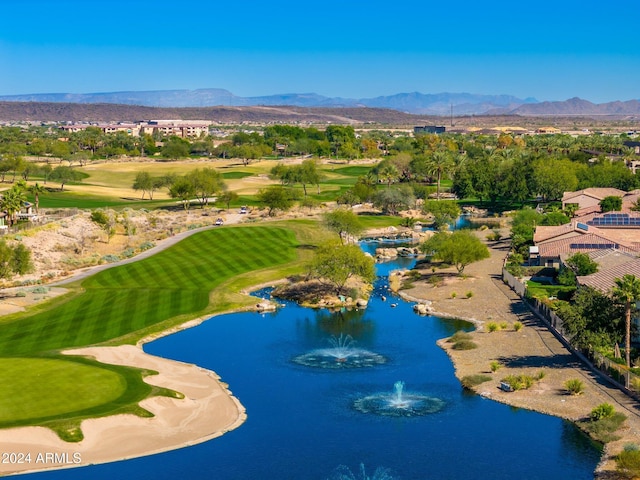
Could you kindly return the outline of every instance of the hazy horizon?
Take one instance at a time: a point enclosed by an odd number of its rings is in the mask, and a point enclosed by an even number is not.
[[[595,103],[639,99],[640,49],[633,29],[620,27],[620,21],[640,12],[640,4],[630,0],[619,0],[615,8],[591,8],[575,0],[566,0],[549,9],[498,0],[489,7],[466,0],[458,1],[453,8],[443,3],[423,2],[403,8],[379,0],[343,2],[330,0],[319,5],[306,5],[291,1],[194,4],[188,9],[165,0],[148,3],[114,0],[107,5],[77,0],[33,0],[29,2],[7,2],[3,7],[0,40],[0,96],[45,93],[93,93],[221,88],[243,97],[265,96],[287,93],[315,93],[326,97],[367,98],[414,92],[433,94],[445,92],[533,97],[540,101],[563,101],[575,96]]]

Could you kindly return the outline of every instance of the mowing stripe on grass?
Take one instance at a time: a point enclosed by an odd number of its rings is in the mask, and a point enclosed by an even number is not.
[[[295,259],[297,242],[292,231],[283,227],[245,226],[204,231],[187,238],[169,249],[143,260],[106,270],[86,279],[81,286],[87,291],[48,311],[18,318],[0,323],[0,356],[32,354],[39,352],[103,343],[183,314],[197,315],[209,305],[209,291],[234,276],[250,271],[282,264]]]

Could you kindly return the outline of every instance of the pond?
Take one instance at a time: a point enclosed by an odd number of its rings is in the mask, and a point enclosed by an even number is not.
[[[497,479],[591,479],[602,451],[570,423],[557,418],[509,407],[462,390],[448,357],[436,344],[437,340],[472,326],[465,322],[414,315],[410,304],[389,294],[385,275],[377,281],[367,310],[334,312],[308,310],[288,302],[274,314],[240,313],[215,317],[199,326],[147,344],[145,350],[152,354],[192,363],[215,371],[247,409],[248,419],[242,426],[216,439],[184,449],[111,464],[35,474],[50,479],[112,479],[116,478],[249,480],[262,479],[354,480]],[[379,264],[379,274],[386,275],[397,263]],[[362,359],[361,366],[352,357]]]

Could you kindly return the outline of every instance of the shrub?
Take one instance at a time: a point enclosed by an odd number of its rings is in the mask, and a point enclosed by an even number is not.
[[[477,348],[477,344],[476,344],[470,340],[462,340],[457,342],[451,347],[455,350],[468,350]]]
[[[610,404],[606,403],[602,403],[593,409],[590,414],[591,421],[598,421],[605,418],[611,417],[615,412],[614,407]]]
[[[130,258],[134,256],[135,252],[136,251],[132,248],[128,248],[122,252],[121,256],[124,258]]]
[[[503,322],[500,323],[500,329],[504,329],[503,330],[508,328],[508,323],[503,321]]]
[[[49,288],[45,286],[38,286],[31,289],[31,292],[35,294],[42,294],[47,293],[49,292]]]
[[[599,420],[591,420],[583,422],[578,422],[578,426],[588,433],[593,439],[602,443],[606,443],[620,439],[614,433],[622,424],[626,419],[626,415],[616,412],[609,417],[602,418]]]
[[[487,325],[487,330],[490,332],[495,332],[499,330],[500,328],[500,326],[495,322],[489,322]]]
[[[577,379],[570,379],[564,382],[564,386],[567,391],[571,395],[580,395],[584,390],[584,384],[581,380]]]
[[[536,380],[540,381],[541,380],[546,376],[546,372],[544,370],[540,370],[536,376]]]
[[[472,335],[464,331],[461,330],[456,332],[451,336],[448,341],[454,343],[463,340],[470,340],[472,339]]]
[[[514,321],[513,327],[516,332],[520,331],[522,329],[523,325],[520,321],[516,321],[515,323]]]
[[[498,241],[500,240],[502,236],[500,231],[496,229],[494,229],[491,233],[487,235],[487,240],[492,241]]]
[[[472,291],[468,291],[467,293],[466,291],[466,298],[469,299],[474,295]]]
[[[154,247],[156,245],[152,242],[148,241],[143,243],[139,246],[139,250],[141,251],[144,251]]]
[[[493,374],[494,373],[498,371],[498,370],[502,365],[497,361],[492,361],[490,364],[490,368]]]
[[[471,375],[464,376],[461,380],[462,386],[467,389],[471,389],[473,387],[481,384],[490,380],[492,380],[490,376],[479,374]]]
[[[628,478],[638,478],[640,475],[640,452],[637,448],[634,450],[627,450],[625,445],[625,450],[616,456],[616,467],[618,472]]]
[[[507,383],[515,391],[520,390],[524,390],[528,389],[533,385],[534,381],[532,377],[522,374],[520,375],[510,375],[502,379],[501,382]]]
[[[25,291],[21,290],[21,291],[16,292],[15,297],[20,297],[18,298],[26,297],[26,295],[27,295]]]
[[[452,298],[450,299],[455,299],[457,296],[456,292],[451,292],[450,297]]]
[[[101,259],[101,261],[105,263],[111,263],[116,262],[120,260],[120,257],[116,255],[110,254],[102,256]]]

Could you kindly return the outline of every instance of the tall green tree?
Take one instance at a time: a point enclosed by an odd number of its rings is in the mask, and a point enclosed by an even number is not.
[[[26,201],[26,196],[24,191],[19,185],[15,185],[11,188],[3,192],[0,201],[0,209],[6,213],[10,226],[16,222],[16,217],[23,207]]]
[[[434,218],[434,224],[437,229],[439,229],[446,225],[452,225],[460,214],[461,210],[457,202],[453,200],[445,200],[441,201],[437,200],[426,200],[423,205],[423,212],[432,214]]]
[[[472,263],[489,257],[490,255],[488,248],[478,237],[468,230],[460,230],[450,234],[445,232],[439,232],[423,243],[420,248],[425,254],[430,255],[435,259],[451,264],[455,265],[459,274],[462,274],[466,266]]]
[[[324,223],[328,229],[338,234],[341,242],[343,245],[348,237],[354,237],[360,234],[363,230],[363,226],[358,217],[352,210],[344,208],[338,208],[330,212],[324,214]]]
[[[34,202],[36,214],[39,213],[39,205],[40,195],[41,195],[47,192],[47,189],[41,185],[37,182],[35,184],[30,187],[29,188],[29,192],[34,195]]]
[[[258,199],[267,206],[269,216],[273,216],[277,210],[287,211],[293,206],[295,196],[294,192],[290,189],[277,185],[273,186],[270,186],[260,190],[257,195]]]
[[[15,274],[21,274],[29,273],[33,268],[33,264],[31,258],[31,252],[22,244],[18,244],[13,247],[7,244],[6,240],[2,239],[0,241],[0,278],[9,278]]]
[[[640,298],[640,279],[631,274],[626,274],[621,278],[614,279],[615,285],[612,290],[613,296],[619,301],[624,304],[625,314],[625,358],[627,367],[631,368],[631,316],[632,310],[636,310],[636,303]],[[629,386],[627,376],[627,387]]]
[[[374,260],[370,257],[366,256],[362,250],[356,245],[346,245],[330,242],[320,246],[316,252],[309,266],[309,270],[314,277],[324,280],[333,285],[337,294],[341,294],[347,282],[351,277],[356,276],[368,283],[372,283],[375,278],[375,271]]]
[[[435,151],[427,162],[427,171],[436,178],[437,186],[437,194],[436,199],[440,200],[440,188],[442,177],[451,171],[454,166],[454,162],[450,152],[444,149],[440,149]]]
[[[70,167],[60,165],[53,169],[49,175],[49,179],[56,181],[60,183],[60,190],[63,191],[64,189],[64,185],[72,181],[82,181],[83,176],[80,172]]]
[[[161,155],[165,158],[167,158],[176,160],[182,158],[188,158],[190,153],[190,144],[188,140],[175,136],[171,136],[165,141],[161,151]]]
[[[185,177],[192,183],[194,192],[203,208],[209,203],[209,198],[227,188],[220,172],[212,168],[195,169]]]
[[[622,198],[618,196],[608,196],[604,198],[598,203],[603,213],[613,211],[620,211],[622,208]]]
[[[239,196],[236,192],[227,190],[221,193],[217,196],[217,202],[221,203],[225,205],[227,210],[230,208],[231,203],[236,201],[239,197]]]
[[[190,206],[190,201],[196,194],[195,188],[193,183],[187,178],[183,176],[184,177],[178,177],[169,188],[169,194],[172,198],[176,198],[181,200],[183,205],[184,210],[188,210]]]

